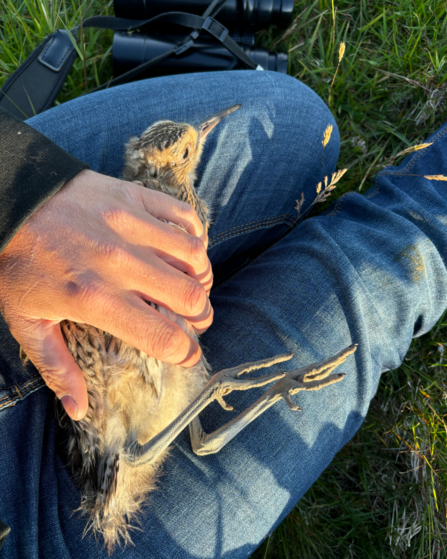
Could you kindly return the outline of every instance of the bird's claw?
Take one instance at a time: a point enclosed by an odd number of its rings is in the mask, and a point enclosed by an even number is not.
[[[301,408],[291,400],[290,396],[287,394],[286,394],[282,396],[284,400],[288,406],[292,411],[302,411],[302,408]]]
[[[248,390],[252,388],[261,387],[284,378],[285,372],[280,372],[262,376],[243,379],[241,377],[246,374],[262,368],[271,367],[269,366],[289,360],[294,354],[282,354],[275,357],[253,362],[247,363],[233,368],[225,369],[215,374],[210,381],[209,385],[212,389],[214,394],[213,398],[220,404],[222,408],[228,411],[233,411],[233,407],[223,399],[234,390]]]
[[[216,400],[224,410],[229,411],[234,411],[234,410],[233,406],[232,406],[226,402],[222,396],[218,396],[217,395]]]
[[[348,356],[355,352],[357,348],[357,344],[353,344],[334,356],[324,361],[310,365],[306,367],[289,371],[285,374],[284,378],[278,381],[270,390],[272,396],[282,397],[292,411],[302,411],[289,397],[301,391],[315,391],[336,383],[340,381],[345,377],[344,373],[331,374],[333,370],[343,363],[344,363]]]

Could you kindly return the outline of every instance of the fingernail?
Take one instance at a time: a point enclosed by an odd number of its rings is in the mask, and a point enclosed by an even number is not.
[[[60,398],[60,400],[65,410],[70,417],[75,420],[77,419],[77,414],[78,406],[74,399],[70,396],[70,395],[66,394]]]

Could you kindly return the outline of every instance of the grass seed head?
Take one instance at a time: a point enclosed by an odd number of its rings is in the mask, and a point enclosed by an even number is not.
[[[297,210],[298,216],[299,218],[301,210],[301,209],[305,200],[304,195],[305,194],[301,193],[301,198],[300,200],[296,200],[296,204],[295,209]]]
[[[339,59],[338,63],[340,63],[345,53],[346,46],[344,41],[340,44],[339,53]]]
[[[345,168],[333,173],[332,172],[332,176],[330,186],[335,185],[343,176],[348,170],[349,169]]]
[[[428,143],[425,143],[413,146],[410,147],[398,153],[394,158],[401,157],[399,156],[407,155],[416,151],[424,149],[432,145],[432,142]]]
[[[446,181],[447,181],[447,176],[441,175],[429,175],[423,177],[429,180]]]
[[[431,143],[426,143],[417,145],[412,147],[412,151],[417,151],[425,148],[431,146],[433,142],[429,142]]]
[[[332,125],[328,125],[324,133],[324,138],[322,143],[323,147],[324,149],[330,140],[333,129],[333,127]]]

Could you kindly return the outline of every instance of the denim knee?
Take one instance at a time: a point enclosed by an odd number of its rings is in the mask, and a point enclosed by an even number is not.
[[[313,135],[322,143],[323,137],[322,133],[330,124],[333,128],[330,141],[325,149],[325,169],[334,169],[337,162],[340,149],[340,137],[338,128],[335,118],[327,105],[322,98],[304,83],[288,75],[270,71],[258,72],[257,77],[265,80],[265,88],[257,91],[259,103],[264,101],[271,103],[275,106],[278,116],[284,115],[288,122],[289,130],[300,129],[306,129],[309,136]],[[317,161],[317,166],[321,166],[321,152],[313,151]]]

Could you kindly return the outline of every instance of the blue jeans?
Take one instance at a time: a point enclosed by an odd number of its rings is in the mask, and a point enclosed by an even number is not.
[[[194,123],[225,107],[242,102],[242,108],[224,119],[208,138],[199,171],[198,188],[212,210],[209,255],[217,275],[211,298],[215,311],[214,324],[202,338],[206,355],[215,370],[289,351],[295,355],[286,368],[297,368],[328,357],[356,341],[358,349],[340,369],[347,374],[343,381],[318,392],[303,392],[292,398],[304,410],[296,414],[281,401],[249,426],[218,454],[199,458],[192,453],[187,432],[176,439],[156,491],[151,494],[141,520],[141,529],[132,533],[135,546],[116,551],[116,557],[150,557],[156,559],[247,558],[293,507],[362,424],[382,372],[399,367],[413,338],[430,330],[447,306],[447,183],[425,179],[422,175],[447,174],[447,126],[430,138],[434,145],[410,155],[399,167],[383,170],[365,196],[345,193],[322,215],[297,224],[296,200],[304,193],[304,211],[314,199],[316,184],[323,179],[322,138],[328,123],[335,127],[325,153],[325,173],[334,172],[339,150],[339,134],[329,109],[310,89],[290,77],[274,73],[253,71],[167,77],[130,84],[71,101],[27,121],[97,171],[119,177],[123,163],[123,144],[158,118],[166,118]],[[1,477],[0,518],[12,528],[2,552],[6,558],[106,558],[102,543],[83,535],[85,521],[74,512],[81,498],[67,468],[63,440],[53,414],[53,395],[42,383],[34,368],[21,369],[17,344],[1,322],[0,361],[0,473]],[[212,404],[202,415],[205,429],[211,431],[235,415]],[[228,401],[238,412],[249,406],[265,389],[230,394]]]

